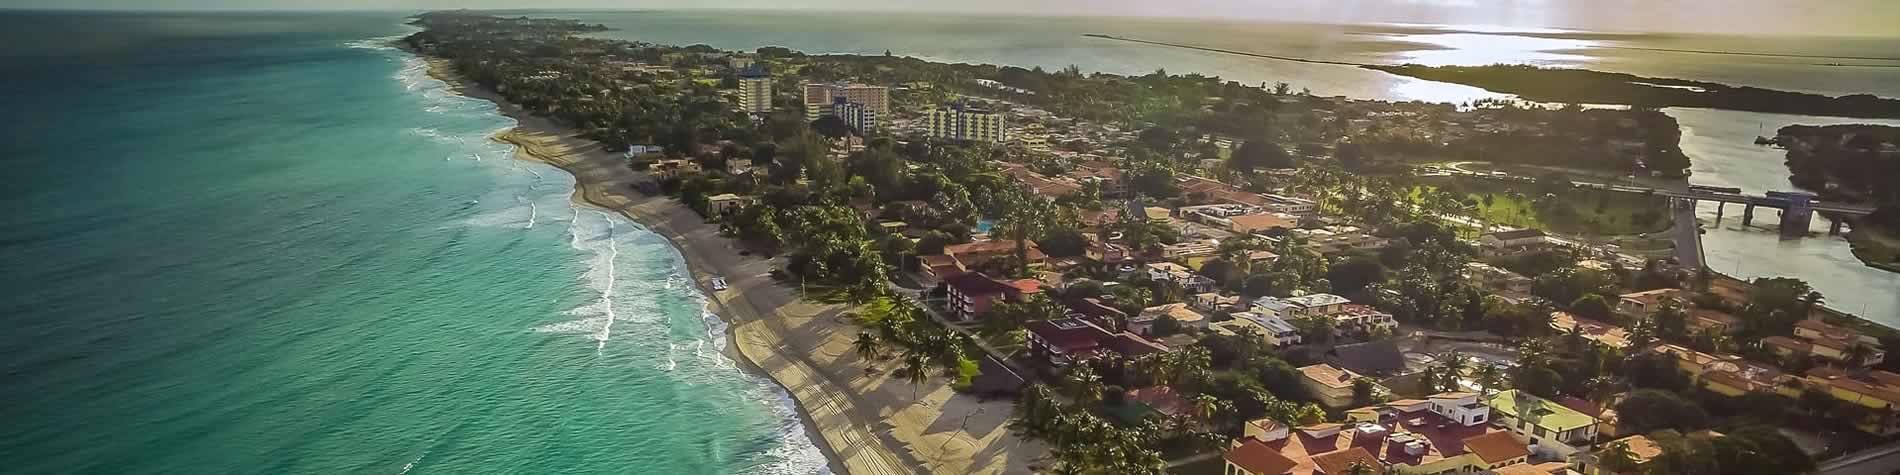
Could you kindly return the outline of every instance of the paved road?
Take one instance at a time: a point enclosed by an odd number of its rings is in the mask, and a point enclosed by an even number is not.
[[[1685,199],[1670,199],[1674,223],[1672,231],[1676,245],[1676,258],[1681,265],[1690,269],[1700,269],[1704,266],[1703,252],[1700,240],[1700,227],[1695,215],[1696,209],[1694,201]]]
[[[1882,446],[1837,458],[1823,461],[1818,465],[1816,473],[1823,475],[1888,475],[1900,472],[1900,441]]]

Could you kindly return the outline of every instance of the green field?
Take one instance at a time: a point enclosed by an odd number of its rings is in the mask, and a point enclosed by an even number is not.
[[[1670,227],[1667,201],[1663,198],[1636,194],[1572,189],[1553,194],[1534,185],[1457,177],[1430,177],[1419,179],[1409,192],[1408,198],[1416,202],[1422,190],[1450,187],[1461,191],[1469,205],[1465,214],[1495,224],[1538,229],[1565,234],[1600,235],[1627,235],[1663,231]]]

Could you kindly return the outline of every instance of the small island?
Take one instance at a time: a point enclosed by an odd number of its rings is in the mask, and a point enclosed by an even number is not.
[[[1880,206],[1876,212],[1855,221],[1856,228],[1849,236],[1857,256],[1874,267],[1900,272],[1900,184],[1893,180],[1900,175],[1900,127],[1858,124],[1825,126],[1793,125],[1781,128],[1770,142],[1787,149],[1787,163],[1793,184],[1808,190],[1815,190],[1828,200],[1874,203]]]
[[[1772,113],[1868,118],[1900,118],[1900,100],[1861,94],[1832,97],[1821,95],[1671,78],[1652,78],[1620,73],[1526,65],[1452,66],[1404,65],[1365,65],[1360,67],[1416,78],[1469,85],[1493,91],[1514,94],[1532,101],[1595,104],[1620,104],[1643,107],[1690,107]]]

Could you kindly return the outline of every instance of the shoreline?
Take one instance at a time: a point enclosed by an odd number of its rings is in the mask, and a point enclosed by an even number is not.
[[[515,146],[514,158],[545,163],[575,177],[574,204],[615,212],[665,238],[681,255],[710,308],[726,325],[727,347],[723,351],[745,371],[768,378],[790,395],[808,437],[826,458],[832,474],[955,473],[1030,473],[1029,463],[1047,453],[1039,442],[1024,440],[1010,432],[1007,422],[1013,412],[1013,401],[984,402],[948,389],[948,381],[938,377],[917,388],[881,371],[868,371],[850,347],[858,328],[842,318],[845,306],[802,301],[769,276],[774,260],[738,255],[737,245],[687,207],[666,196],[644,196],[632,188],[644,175],[631,170],[619,155],[605,152],[598,143],[575,136],[569,128],[526,112],[498,95],[460,77],[446,60],[417,52],[398,40],[398,47],[426,62],[428,76],[444,82],[452,93],[496,103],[499,113],[519,123],[490,139]],[[729,290],[715,292],[708,283],[714,276],[726,276]]]

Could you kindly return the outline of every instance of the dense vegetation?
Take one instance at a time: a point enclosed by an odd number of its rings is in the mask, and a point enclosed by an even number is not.
[[[1791,125],[1777,130],[1776,142],[1787,149],[1787,165],[1792,174],[1791,181],[1802,188],[1821,192],[1827,198],[1895,205],[1900,205],[1900,182],[1895,181],[1900,175],[1900,127],[1855,124],[1823,126]],[[1894,229],[1900,229],[1900,222],[1887,223]]]
[[[1863,94],[1837,97],[1677,79],[1643,77],[1627,74],[1563,68],[1547,68],[1525,65],[1455,66],[1435,67],[1408,64],[1404,65],[1370,65],[1362,67],[1423,79],[1472,85],[1494,91],[1515,94],[1534,101],[1597,104],[1622,104],[1643,107],[1693,107],[1791,114],[1875,118],[1900,118],[1900,101]]]

